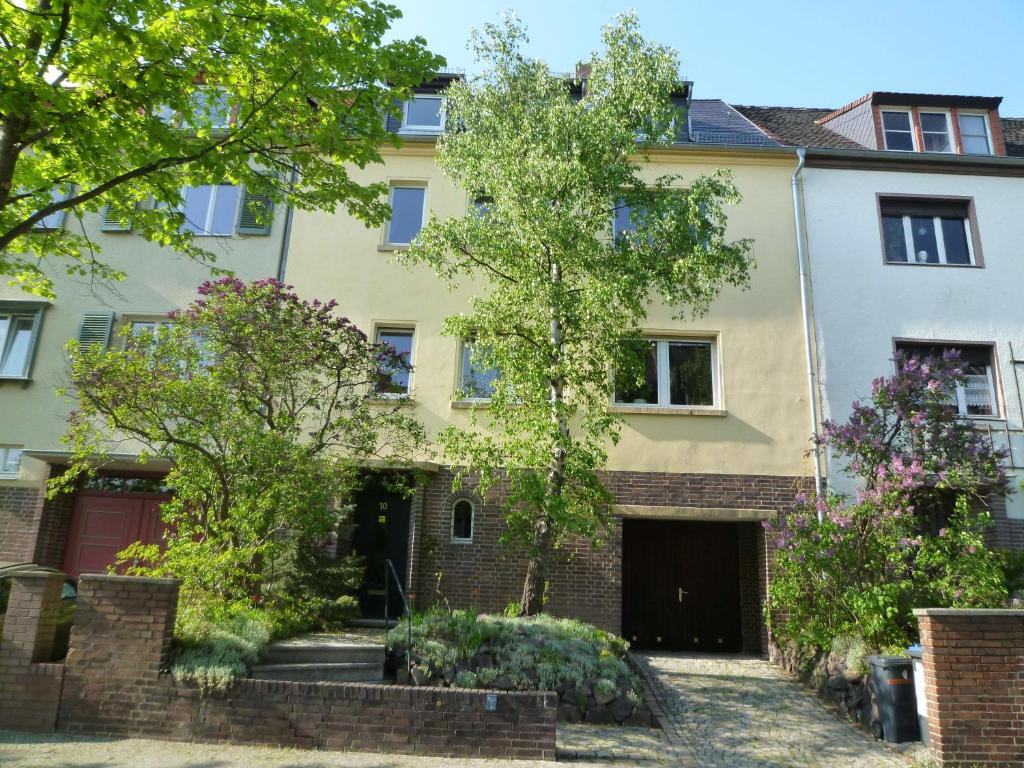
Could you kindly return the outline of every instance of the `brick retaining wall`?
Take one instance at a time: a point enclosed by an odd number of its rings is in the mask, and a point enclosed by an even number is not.
[[[1024,610],[1005,610],[915,609],[920,627],[926,690],[929,742],[931,756],[941,768],[973,766],[1007,768],[1024,768]]]
[[[181,685],[160,670],[166,662],[177,602],[177,583],[171,580],[83,574],[79,584],[79,599],[67,662],[57,729],[79,733],[126,736],[152,736],[176,739],[441,755],[554,760],[557,696],[553,693],[493,692],[348,683],[297,683],[276,681],[240,680],[224,692],[204,695],[193,686]],[[487,697],[494,696],[495,710],[487,710]]]

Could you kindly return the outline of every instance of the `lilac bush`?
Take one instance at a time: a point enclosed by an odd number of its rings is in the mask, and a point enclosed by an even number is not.
[[[965,370],[955,350],[936,358],[896,357],[897,374],[873,381],[870,403],[854,402],[848,422],[825,421],[818,443],[843,461],[846,472],[861,482],[854,498],[832,494],[819,498],[798,497],[792,512],[764,526],[775,551],[767,614],[778,639],[827,649],[835,637],[860,636],[875,650],[904,648],[916,635],[913,607],[994,607],[1006,600],[1001,557],[985,547],[984,530],[991,523],[986,507],[989,496],[1007,493],[1004,454],[957,412],[953,395],[956,386],[964,381]]]

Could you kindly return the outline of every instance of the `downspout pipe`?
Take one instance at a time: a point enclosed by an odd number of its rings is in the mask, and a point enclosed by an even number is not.
[[[809,412],[814,443],[813,450],[816,496],[820,498],[823,492],[822,465],[820,448],[817,442],[819,435],[818,427],[819,423],[817,388],[817,375],[814,355],[809,290],[809,275],[805,229],[801,174],[805,166],[806,149],[801,147],[796,150],[798,162],[791,179],[795,221],[801,304],[809,398]],[[823,520],[824,512],[819,508],[818,513],[819,522]]]
[[[277,280],[282,283],[284,282],[291,235],[294,206],[289,202],[286,209],[285,216],[284,227],[278,261]],[[296,183],[298,175],[298,168],[293,164],[291,168],[289,182],[289,193],[292,191]]]

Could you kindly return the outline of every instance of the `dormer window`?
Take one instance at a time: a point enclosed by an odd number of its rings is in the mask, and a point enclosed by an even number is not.
[[[418,94],[404,102],[401,130],[405,132],[438,133],[444,128],[444,116],[443,97],[439,95],[430,95]]]
[[[986,114],[959,112],[958,119],[963,151],[964,154],[981,154],[986,155],[991,154],[991,144],[988,129],[988,122]]]
[[[922,111],[919,115],[925,152],[952,152],[951,132],[947,112],[926,112]]]
[[[915,151],[913,132],[913,125],[910,112],[905,110],[901,111],[891,111],[887,110],[882,112],[882,120],[886,149],[905,151]]]

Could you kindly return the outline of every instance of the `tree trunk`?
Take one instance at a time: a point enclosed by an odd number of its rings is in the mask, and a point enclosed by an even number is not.
[[[551,530],[547,507],[550,500],[562,498],[566,457],[566,445],[569,434],[569,425],[562,412],[561,407],[564,397],[564,379],[553,375],[549,382],[550,417],[557,434],[551,453],[547,481],[547,493],[534,528],[534,539],[520,603],[520,615],[536,615],[543,612],[548,562],[551,552]],[[557,370],[561,363],[563,344],[563,322],[559,303],[557,299],[551,305],[550,339],[553,355],[551,370]],[[560,264],[552,263],[549,277],[554,285],[560,284],[562,278]]]

